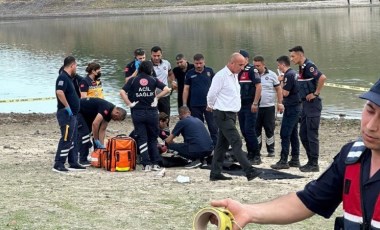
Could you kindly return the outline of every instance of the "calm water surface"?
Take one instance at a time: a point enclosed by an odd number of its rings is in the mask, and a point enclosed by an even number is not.
[[[0,112],[20,112],[24,113],[39,112],[48,113],[56,111],[56,101],[50,98],[55,96],[54,87],[58,70],[66,55],[74,55],[78,60],[78,73],[85,76],[85,67],[88,62],[97,61],[102,65],[102,78],[107,100],[125,107],[119,96],[119,91],[124,81],[123,70],[126,63],[132,60],[133,49],[143,46],[148,52],[152,46],[159,45],[163,48],[164,58],[170,60],[173,69],[175,65],[174,57],[178,53],[184,53],[191,61],[193,54],[200,52],[206,56],[206,65],[218,71],[225,65],[231,53],[243,47],[253,55],[260,54],[265,57],[267,66],[272,70],[276,69],[276,58],[281,55],[288,54],[287,50],[296,45],[302,45],[308,57],[316,63],[319,68],[328,78],[329,83],[353,86],[368,87],[379,78],[380,48],[380,11],[378,7],[372,8],[332,9],[286,11],[243,12],[198,14],[102,17],[86,18],[68,18],[0,21]],[[336,117],[340,114],[345,114],[349,118],[359,118],[364,101],[357,99],[359,91],[329,87],[323,89],[324,108],[323,117]],[[9,103],[3,100],[41,98],[45,100]],[[173,100],[173,113],[176,113],[175,94]]]

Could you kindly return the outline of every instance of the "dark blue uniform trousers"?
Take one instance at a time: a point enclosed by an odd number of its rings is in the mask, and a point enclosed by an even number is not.
[[[282,120],[280,133],[281,141],[281,161],[286,162],[288,161],[288,157],[290,148],[291,145],[291,154],[293,160],[298,160],[299,158],[300,145],[298,137],[298,125],[299,117],[301,110],[301,103],[296,105],[286,106],[284,111]]]
[[[259,147],[256,130],[256,125],[257,113],[255,113],[251,112],[251,105],[244,105],[246,106],[242,106],[240,111],[238,112],[238,116],[240,128],[242,134],[246,142],[246,145],[249,156],[252,157],[256,155],[260,155],[259,151]]]
[[[141,157],[141,162],[144,167],[147,165],[158,165],[162,160],[157,148],[157,140],[159,132],[158,113],[157,109],[133,109],[132,115],[132,119],[134,127],[134,136],[137,143],[138,147]]]
[[[78,156],[77,133],[77,115],[69,116],[68,112],[64,109],[57,110],[57,118],[60,128],[61,133],[61,137],[58,144],[58,148],[56,153],[55,160],[56,165],[60,165],[63,166],[68,158],[68,162],[70,165],[74,165],[78,163]]]
[[[79,161],[82,162],[87,161],[87,158],[89,154],[89,149],[92,145],[91,140],[90,142],[91,133],[87,123],[86,122],[81,114],[78,114],[77,121],[78,119],[78,136],[77,140],[79,152]]]
[[[319,140],[318,136],[322,107],[322,100],[318,97],[309,102],[307,101],[302,101],[302,110],[301,117],[300,132],[299,134],[302,144],[306,151],[308,159],[308,164],[314,165],[318,165],[319,151]]]

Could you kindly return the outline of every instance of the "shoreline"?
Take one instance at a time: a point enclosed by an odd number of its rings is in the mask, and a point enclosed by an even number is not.
[[[239,4],[204,5],[188,6],[168,6],[153,8],[155,7],[135,8],[123,8],[117,9],[113,8],[101,9],[88,9],[78,8],[78,10],[67,10],[63,11],[59,9],[50,9],[44,12],[35,13],[38,11],[32,7],[27,10],[20,10],[15,9],[11,10],[7,9],[0,5],[0,19],[6,20],[17,19],[27,19],[50,18],[81,17],[93,17],[116,16],[156,15],[159,14],[181,14],[204,13],[238,12],[257,11],[267,11],[302,10],[306,10],[328,8],[340,8],[363,7],[380,7],[380,1],[375,1],[371,4],[369,1],[359,0],[351,1],[349,6],[347,0],[332,0],[330,1],[318,1],[296,2],[263,3]]]
[[[11,112],[9,113],[0,113],[0,125],[4,124],[15,123],[32,123],[45,122],[49,120],[56,122],[56,113],[19,113]],[[360,126],[361,119],[347,119],[343,117],[339,118],[329,118],[321,117],[321,126],[324,125],[351,126]],[[276,121],[276,126],[280,126],[281,118],[277,116]],[[176,121],[178,117],[175,115],[170,116],[172,121]],[[128,114],[126,120],[130,120],[131,118],[130,114]]]

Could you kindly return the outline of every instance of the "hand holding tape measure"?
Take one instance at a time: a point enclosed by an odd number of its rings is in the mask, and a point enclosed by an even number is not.
[[[197,212],[194,218],[193,225],[193,230],[207,230],[207,226],[210,221],[213,224],[217,225],[218,229],[219,230],[233,230],[233,225],[234,225],[238,228],[234,228],[240,230],[242,229],[238,223],[235,220],[231,212],[226,209],[218,207],[206,207]]]

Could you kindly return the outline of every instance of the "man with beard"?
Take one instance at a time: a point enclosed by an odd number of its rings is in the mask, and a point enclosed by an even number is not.
[[[186,74],[189,70],[194,68],[194,65],[189,63],[183,54],[178,54],[176,57],[176,61],[177,65],[178,66],[173,69],[173,73],[175,77],[177,84],[177,93],[178,91],[177,102],[178,107],[179,109],[182,105],[183,107],[183,93],[185,81],[185,76]]]
[[[56,85],[57,109],[57,119],[60,127],[61,135],[58,145],[58,147],[55,158],[55,163],[52,170],[55,172],[66,173],[69,171],[82,171],[86,169],[78,163],[77,133],[77,117],[80,107],[79,98],[77,94],[72,80],[76,75],[77,64],[75,58],[71,56],[69,56],[64,59],[63,69],[60,73],[56,81]],[[67,158],[70,165],[68,169],[64,166]]]
[[[183,95],[183,105],[189,106],[192,116],[199,119],[203,122],[206,121],[210,135],[213,141],[213,145],[215,146],[217,141],[217,128],[213,117],[213,113],[206,110],[207,106],[207,94],[209,90],[214,73],[213,69],[205,66],[205,57],[201,54],[195,54],[193,58],[194,68],[188,71],[185,78],[185,83]],[[189,97],[189,105],[185,104],[187,103]]]

